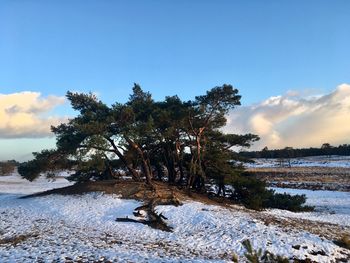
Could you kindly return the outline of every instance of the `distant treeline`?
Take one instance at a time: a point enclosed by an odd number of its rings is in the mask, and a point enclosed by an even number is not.
[[[270,150],[266,147],[259,151],[248,151],[240,152],[240,156],[250,158],[292,158],[301,157],[331,155],[339,155],[350,156],[350,144],[344,144],[337,146],[333,146],[328,143],[324,143],[320,148],[297,148],[295,149],[291,147],[287,147],[283,149],[274,149]]]

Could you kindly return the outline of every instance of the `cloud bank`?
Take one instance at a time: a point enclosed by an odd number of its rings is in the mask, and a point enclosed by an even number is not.
[[[289,92],[285,95],[281,96],[271,97],[255,105],[241,107],[234,110],[229,114],[227,126],[224,131],[235,133],[253,133],[258,134],[262,139],[251,148],[260,150],[267,145],[270,149],[277,148],[283,148],[287,146],[296,147],[308,147],[315,146],[320,147],[323,143],[327,142],[333,145],[338,145],[344,143],[350,143],[350,85],[346,84],[342,84],[329,94],[305,98],[300,97],[296,92]]]
[[[341,84],[332,93],[311,97],[295,92],[287,92],[286,95],[271,97],[255,105],[239,107],[233,110],[228,117],[228,123],[224,131],[234,133],[257,133],[261,138],[251,149],[261,149],[265,146],[271,148],[283,148],[287,146],[302,147],[320,146],[326,142],[335,145],[350,143],[350,84]],[[0,94],[0,139],[13,138],[41,138],[51,136],[50,127],[66,121],[67,117],[52,116],[52,109],[65,102],[64,97],[53,96],[43,97],[37,92],[22,92],[9,94]]]
[[[64,97],[50,96],[43,98],[39,92],[22,92],[18,93],[6,94],[0,94],[0,138],[37,138],[50,136],[54,135],[50,131],[50,125],[56,125],[67,120],[63,117],[50,116],[50,111],[57,106],[63,104],[65,101]]]

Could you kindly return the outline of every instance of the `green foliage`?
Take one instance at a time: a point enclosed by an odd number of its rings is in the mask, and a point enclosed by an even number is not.
[[[266,189],[265,183],[252,177],[246,176],[241,176],[236,179],[232,184],[234,188],[234,191],[231,197],[236,201],[241,203],[248,208],[256,210],[260,210],[264,208],[267,202],[272,195],[272,191]]]
[[[222,86],[218,86],[213,88],[209,91],[207,91],[206,95],[200,96],[196,96],[196,101],[201,107],[205,107],[208,112],[214,111],[218,111],[223,113],[227,113],[229,109],[233,109],[236,106],[240,105],[240,101],[241,97],[238,93],[238,90],[233,88],[232,85],[225,84]]]
[[[243,241],[242,244],[247,251],[245,254],[246,259],[247,257],[248,262],[253,263],[259,263],[262,256],[262,250],[261,248],[257,251],[254,250],[251,244],[249,239],[247,239]]]
[[[229,110],[239,105],[241,97],[236,89],[226,84],[212,88],[204,95],[195,97],[194,101],[183,102],[176,96],[168,96],[162,101],[154,101],[151,94],[142,90],[138,84],[134,84],[129,100],[125,103],[114,103],[110,108],[91,93],[87,94],[67,92],[67,98],[78,115],[67,122],[51,128],[57,139],[55,151],[49,152],[35,153],[35,159],[22,165],[19,170],[24,177],[33,180],[42,172],[47,172],[64,167],[63,162],[69,167],[74,168],[77,172],[69,178],[76,181],[109,179],[113,177],[113,169],[124,169],[131,174],[135,180],[139,180],[140,176],[136,170],[140,170],[149,184],[154,176],[154,170],[158,169],[158,179],[162,179],[163,174],[167,174],[166,180],[171,183],[185,184],[189,188],[202,190],[206,180],[212,179],[221,186],[236,179],[242,171],[242,167],[236,164],[237,154],[233,151],[233,147],[248,147],[260,138],[256,135],[250,134],[240,135],[223,133],[221,128],[226,124],[226,115]],[[111,164],[116,164],[115,160],[119,160],[117,168]],[[162,174],[161,167],[165,167],[166,171]],[[259,207],[259,203],[251,206]],[[252,203],[256,198],[247,202]]]
[[[253,263],[287,263],[289,262],[288,258],[278,255],[277,256],[267,250],[263,253],[262,249],[260,247],[256,252],[252,246],[249,239],[247,239],[242,242],[242,244],[247,251],[245,254],[245,256],[248,262]]]
[[[35,160],[30,160],[32,161],[25,162],[19,165],[18,170],[19,174],[26,179],[30,181],[32,181],[36,179],[40,174],[43,169],[43,167]]]
[[[27,180],[32,181],[36,179],[44,171],[48,177],[53,176],[55,172],[64,169],[68,169],[71,167],[71,163],[66,157],[66,155],[56,150],[44,150],[39,153],[33,153],[35,159],[23,163],[19,165],[18,170],[19,174]]]
[[[240,202],[248,208],[256,210],[261,210],[265,208],[274,208],[288,210],[295,212],[306,211],[312,211],[314,207],[308,206],[304,206],[306,199],[306,195],[292,195],[285,193],[281,194],[279,193],[275,193],[275,191],[267,189],[265,183],[255,178],[248,173],[245,173],[241,176],[236,178],[236,180],[232,183],[234,190],[232,197],[235,201]]]
[[[250,208],[258,210],[269,207],[299,211],[305,200],[304,196],[292,196],[285,194],[275,194],[272,190],[267,190],[265,184],[249,176],[241,176],[243,168],[236,160],[244,161],[238,154],[233,151],[233,147],[248,147],[260,138],[253,134],[223,134],[222,129],[226,122],[226,115],[229,110],[239,105],[241,97],[236,89],[226,84],[212,88],[204,95],[195,97],[194,101],[183,102],[176,96],[168,96],[162,101],[154,101],[151,94],[142,90],[138,84],[134,84],[133,91],[126,103],[114,103],[110,108],[91,93],[87,94],[67,92],[67,97],[74,110],[78,111],[78,115],[67,122],[51,128],[57,139],[55,150],[45,150],[39,153],[34,153],[34,159],[21,165],[18,170],[21,175],[29,180],[33,180],[43,172],[49,176],[59,169],[74,169],[75,173],[68,178],[73,181],[100,180],[106,180],[114,178],[114,170],[123,169],[131,175],[134,180],[142,180],[138,170],[150,185],[157,169],[157,178],[173,184],[186,185],[188,189],[203,191],[206,181],[215,182],[218,186],[218,196],[222,192],[225,197],[225,184],[232,184],[235,190],[231,198]],[[286,152],[292,154],[292,149],[286,148]]]
[[[285,193],[282,194],[271,191],[271,195],[270,196],[266,202],[265,207],[289,210],[295,212],[308,211],[312,211],[314,207],[308,206],[303,205],[306,201],[306,196],[304,195],[292,195]]]

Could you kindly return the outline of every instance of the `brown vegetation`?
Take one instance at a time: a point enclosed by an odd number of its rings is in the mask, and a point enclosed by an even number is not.
[[[339,246],[343,247],[350,250],[350,233],[346,233],[348,234],[343,234],[343,236],[335,241],[333,242]]]
[[[7,161],[5,162],[0,162],[0,176],[4,176],[9,175],[15,171],[16,167],[16,163],[12,161]]]
[[[249,168],[248,171],[259,179],[265,181],[272,186],[295,188],[300,188],[316,190],[320,189],[329,190],[350,191],[350,168],[336,167],[293,167],[289,168],[281,167],[268,167],[266,168]]]
[[[28,239],[33,237],[37,237],[37,234],[24,234],[26,235],[21,235],[0,239],[0,245],[5,244],[9,244],[14,246],[27,240]]]

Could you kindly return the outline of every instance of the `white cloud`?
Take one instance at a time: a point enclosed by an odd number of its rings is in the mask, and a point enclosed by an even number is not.
[[[50,127],[52,125],[56,125],[66,120],[66,118],[53,116],[48,116],[53,108],[64,103],[65,101],[64,97],[50,96],[43,98],[39,92],[21,92],[20,93],[4,94],[0,94],[0,138],[35,138],[51,136]]]
[[[304,98],[301,98],[297,93],[288,91],[286,95],[271,97],[258,104],[249,106],[241,107],[234,110],[229,114],[228,123],[224,131],[235,133],[246,133],[248,132],[258,134],[262,139],[254,145],[253,149],[260,149],[267,145],[270,148],[283,148],[287,146],[300,147],[320,146],[326,142],[336,145],[344,143],[350,143],[350,85],[346,84],[342,84],[329,94]]]

